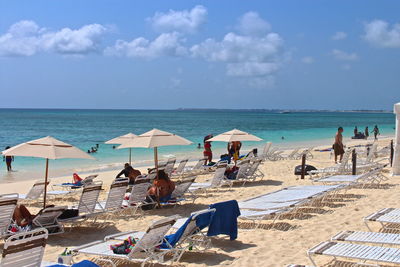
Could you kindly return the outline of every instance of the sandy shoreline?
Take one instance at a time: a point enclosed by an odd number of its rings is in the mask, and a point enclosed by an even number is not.
[[[239,236],[237,241],[230,241],[224,237],[213,238],[213,248],[208,253],[191,252],[184,255],[180,263],[185,266],[216,266],[220,265],[243,266],[284,266],[291,263],[311,265],[305,251],[318,243],[327,240],[339,231],[344,230],[367,230],[362,219],[369,214],[381,208],[392,207],[398,207],[398,191],[396,186],[400,181],[398,177],[389,177],[388,186],[381,189],[351,189],[345,193],[354,197],[343,198],[337,205],[317,207],[304,211],[304,216],[293,218],[289,217],[279,221],[273,229],[265,229],[253,230],[239,229]],[[102,239],[107,235],[120,231],[135,230],[144,230],[151,220],[174,214],[186,216],[191,212],[205,208],[210,204],[221,201],[235,199],[239,201],[294,185],[308,185],[313,183],[309,179],[299,180],[293,173],[294,167],[300,164],[299,160],[267,161],[261,168],[266,177],[262,180],[242,186],[236,186],[231,189],[225,188],[207,195],[202,195],[194,204],[186,203],[175,208],[147,211],[145,217],[114,220],[112,225],[102,229],[95,229],[91,227],[75,228],[70,232],[49,238],[44,258],[48,261],[55,261],[58,254],[62,252],[64,247],[71,247]],[[1,183],[0,193],[26,193],[34,181],[21,181],[12,183]],[[333,166],[333,159],[330,159],[330,152],[313,152],[314,158],[307,163],[319,167]],[[100,172],[97,179],[102,181],[106,192],[117,172],[115,171]],[[71,176],[51,178],[52,184],[70,181]],[[346,145],[351,146],[373,141],[346,140]],[[390,137],[379,141],[379,147],[387,145],[390,141]],[[205,181],[209,176],[200,176],[197,181]],[[326,258],[320,257],[319,263],[326,263]],[[272,222],[267,220],[263,223],[266,227]],[[76,259],[85,259],[85,256],[79,255]],[[69,203],[58,202],[54,204],[67,204]],[[139,266],[137,265],[120,265],[124,266]],[[106,197],[104,192],[102,198]],[[146,170],[145,166],[141,170]]]

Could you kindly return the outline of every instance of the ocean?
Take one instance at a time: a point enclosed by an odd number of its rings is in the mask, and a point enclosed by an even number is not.
[[[123,168],[122,164],[128,161],[128,149],[113,149],[113,145],[107,145],[103,143],[112,138],[131,132],[138,135],[154,128],[176,133],[192,141],[192,145],[187,146],[159,147],[160,161],[174,155],[178,158],[188,157],[193,160],[202,157],[202,149],[197,149],[197,144],[202,143],[203,137],[211,133],[215,135],[236,128],[251,133],[262,138],[264,142],[245,142],[243,150],[249,150],[254,147],[262,147],[265,141],[270,141],[277,145],[285,147],[293,147],[300,144],[305,144],[322,140],[332,139],[338,126],[344,127],[344,137],[352,137],[354,126],[358,126],[360,132],[364,132],[365,126],[369,126],[370,132],[377,124],[382,135],[394,135],[395,115],[390,113],[330,112],[295,112],[282,114],[278,112],[264,111],[220,110],[81,110],[47,109],[0,109],[0,149],[49,135],[78,147],[85,151],[99,143],[99,151],[93,155],[97,160],[82,160],[66,159],[50,161],[50,176],[70,175],[74,172],[80,173]],[[21,157],[16,157],[13,163],[14,172],[7,172],[4,161],[0,165],[0,181],[12,182],[21,179],[39,179],[43,178],[44,159]],[[153,150],[137,148],[132,150],[133,166],[143,166],[152,164]],[[213,142],[214,159],[226,150],[226,143]]]

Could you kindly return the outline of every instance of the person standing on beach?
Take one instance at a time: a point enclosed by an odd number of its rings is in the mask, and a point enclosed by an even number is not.
[[[204,148],[203,155],[206,159],[205,164],[206,165],[211,162],[213,157],[211,147],[211,142],[210,142],[207,140],[213,137],[213,135],[209,134],[211,135],[206,136],[203,141],[204,141]]]
[[[344,152],[343,139],[342,133],[344,131],[342,127],[339,127],[337,132],[335,136],[335,141],[333,145],[335,162],[337,165],[337,158],[339,155],[339,162],[341,162],[343,157]]]
[[[368,139],[369,135],[369,130],[367,125],[365,128],[365,138]]]
[[[354,131],[354,136],[355,138],[358,134],[358,130],[357,126],[355,126]]]
[[[373,130],[374,136],[375,141],[376,140],[378,140],[377,136],[380,135],[379,129],[377,125],[376,124]]]
[[[7,171],[11,172],[12,170],[12,161],[14,161],[14,157],[12,156],[3,156],[3,161],[7,162],[6,163],[7,169]],[[6,150],[10,148],[10,146],[8,146],[7,145]]]

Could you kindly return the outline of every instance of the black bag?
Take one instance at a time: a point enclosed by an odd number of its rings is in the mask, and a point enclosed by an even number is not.
[[[299,165],[295,167],[295,169],[294,174],[297,175],[301,175],[302,173],[302,165]],[[314,166],[310,165],[305,165],[305,174],[308,175],[308,172],[312,170],[317,170]]]
[[[64,210],[62,214],[57,218],[59,219],[66,219],[76,217],[79,215],[79,210],[77,209],[68,209]]]

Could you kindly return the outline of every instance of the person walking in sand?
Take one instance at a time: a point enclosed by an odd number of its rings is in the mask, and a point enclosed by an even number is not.
[[[367,125],[365,128],[365,132],[364,130],[365,134],[365,138],[368,139],[369,135],[369,130]]]
[[[12,161],[14,161],[14,157],[12,156],[3,156],[3,161],[7,162],[6,163],[7,169],[7,171],[11,172],[12,170]],[[10,146],[8,146],[7,145],[6,150],[10,148]]]
[[[376,124],[372,132],[374,133],[374,139],[377,140],[378,140],[377,136],[380,135],[379,129],[377,125]]]
[[[341,162],[343,157],[344,152],[343,139],[342,133],[344,131],[342,127],[339,127],[337,132],[335,136],[335,140],[333,145],[334,153],[334,157],[336,165],[337,163],[337,158],[339,155],[339,162]]]

